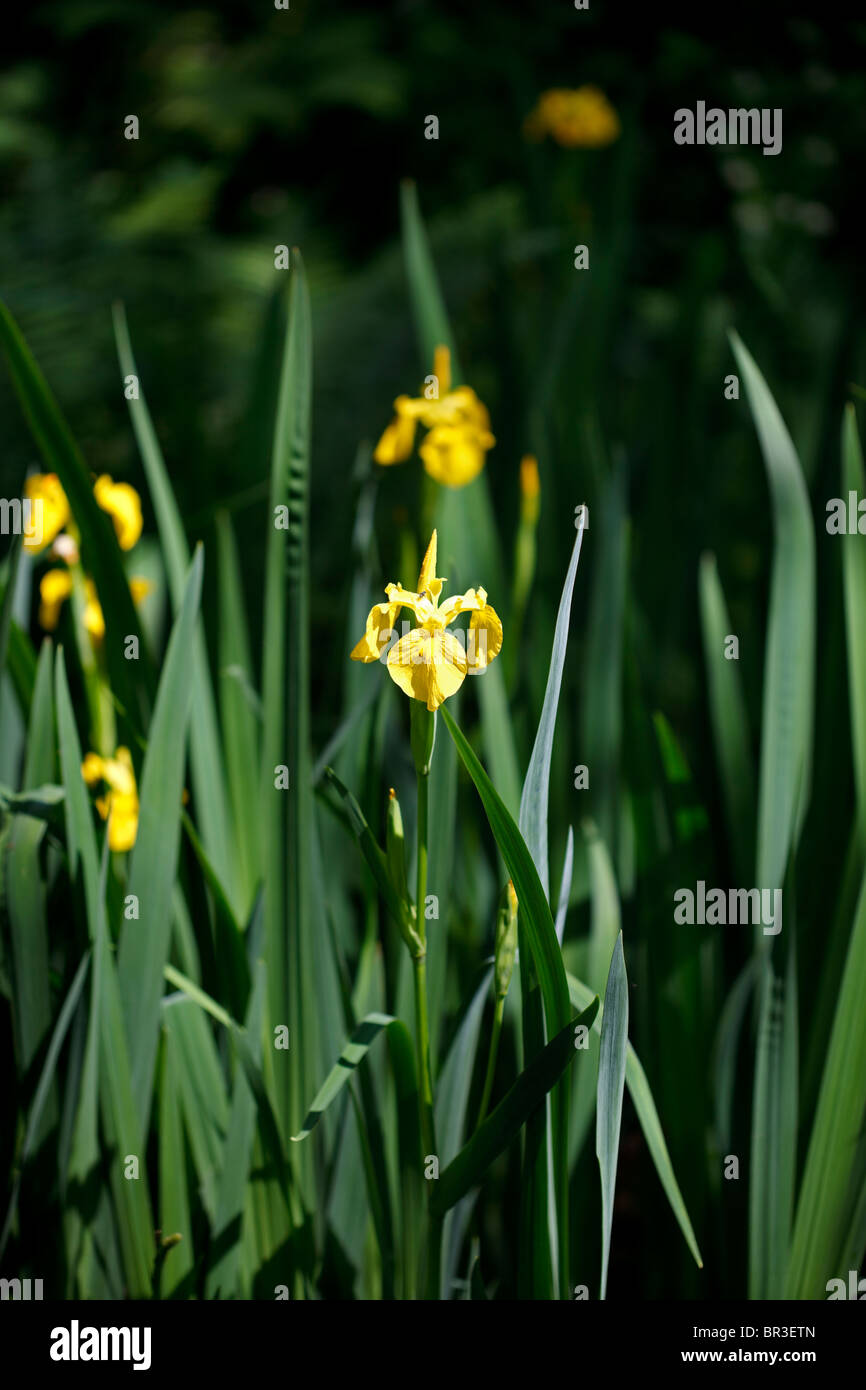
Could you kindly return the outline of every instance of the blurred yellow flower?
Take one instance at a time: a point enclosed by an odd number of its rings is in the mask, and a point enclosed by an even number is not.
[[[603,93],[593,85],[585,85],[575,89],[550,89],[542,94],[533,110],[526,119],[524,129],[529,138],[539,140],[548,134],[562,146],[594,148],[608,145],[618,138],[621,127],[616,111]]]
[[[68,598],[72,590],[72,578],[67,569],[53,568],[45,573],[41,579],[39,588],[40,600],[38,619],[41,627],[46,631],[53,631],[57,626],[63,602]]]
[[[113,521],[120,548],[125,551],[130,550],[137,542],[141,534],[143,525],[141,503],[138,493],[128,483],[115,483],[109,475],[100,475],[94,486],[94,495],[98,505],[110,515]]]
[[[133,577],[130,581],[130,589],[133,600],[136,605],[140,604],[143,600],[153,589],[153,584],[149,580],[139,577]]]
[[[86,600],[83,615],[83,623],[85,628],[95,641],[100,641],[104,637],[105,631],[104,615],[99,601],[95,584],[90,578],[85,577],[85,592]]]
[[[534,524],[538,518],[540,506],[540,481],[537,460],[534,455],[525,455],[520,461],[521,519],[530,524]]]
[[[496,443],[491,431],[488,411],[470,387],[451,388],[450,350],[441,344],[434,354],[434,381],[428,380],[424,395],[416,399],[403,394],[394,401],[395,417],[383,433],[374,453],[375,462],[385,466],[404,461],[412,454],[418,422],[429,431],[418,449],[424,468],[438,483],[451,487],[462,487],[471,481],[484,467],[486,452]]]
[[[94,640],[99,642],[105,635],[105,620],[95,585],[89,577],[85,577],[85,593],[86,601],[83,616],[84,626]],[[139,604],[153,588],[152,583],[144,578],[134,577],[130,581],[130,590],[135,605]]]
[[[32,504],[40,502],[42,515],[41,540],[25,535],[23,542],[25,548],[35,553],[40,553],[54,539],[67,523],[70,517],[70,510],[68,500],[57,475],[53,473],[47,474],[34,474],[27,479],[25,485],[25,494]]]
[[[481,673],[501,650],[503,637],[501,620],[487,601],[485,589],[473,589],[438,604],[444,580],[436,576],[437,552],[437,534],[434,529],[419,575],[418,592],[406,591],[398,584],[386,585],[388,602],[374,606],[368,616],[365,633],[351,653],[351,659],[368,663],[379,659],[393,633],[394,625],[402,608],[410,608],[419,624],[392,647],[387,658],[388,672],[394,682],[411,698],[425,701],[428,710],[434,711],[461,686],[466,675]],[[460,613],[471,613],[466,646],[445,629]]]
[[[113,758],[103,758],[93,752],[88,752],[81,766],[82,777],[90,788],[103,784],[105,789],[95,803],[101,817],[108,822],[108,838],[110,850],[124,853],[132,848],[136,839],[139,814],[139,805],[136,781],[129,749],[122,746],[117,748]]]

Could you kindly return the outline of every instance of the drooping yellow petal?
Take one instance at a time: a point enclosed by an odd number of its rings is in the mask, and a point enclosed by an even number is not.
[[[454,488],[465,486],[481,472],[485,462],[485,446],[480,441],[484,437],[458,426],[435,426],[426,436],[419,450],[426,472],[442,485]]]
[[[409,458],[413,448],[416,429],[416,419],[404,412],[397,414],[382,434],[374,452],[374,461],[383,466],[387,466],[404,461]]]
[[[136,794],[115,793],[111,795],[107,829],[109,848],[114,852],[127,852],[133,848],[136,840],[139,815],[139,802]]]
[[[88,786],[92,786],[105,779],[105,767],[104,760],[94,752],[88,752],[81,766],[82,777]]]
[[[377,660],[381,657],[382,651],[393,635],[394,626],[402,606],[400,602],[389,602],[376,605],[371,609],[367,619],[365,633],[355,646],[350,654],[350,659],[367,663]]]
[[[462,646],[453,634],[443,631],[432,632],[419,628],[414,629],[391,649],[388,658],[388,672],[395,683],[410,697],[424,701],[431,712],[435,712],[442,703],[459,689],[467,672],[467,658]]]
[[[127,747],[119,746],[112,758],[103,758],[91,751],[87,754],[81,767],[83,779],[91,787],[104,783],[105,791],[94,801],[101,819],[108,821],[107,829],[109,846],[113,852],[126,852],[132,848],[136,840],[139,812],[139,803],[136,780],[131,755]]]
[[[447,394],[451,387],[451,356],[449,347],[440,343],[434,351],[434,359],[433,372],[438,381],[440,397]]]
[[[69,503],[57,474],[33,474],[25,482],[25,495],[30,503],[30,520],[23,537],[23,546],[33,553],[38,553],[53,541],[70,519]],[[29,530],[35,534],[28,535]]]
[[[424,419],[428,411],[435,408],[436,401],[431,402],[425,397],[411,397],[406,394],[402,394],[394,400],[394,410],[398,417],[414,420]]]
[[[143,523],[140,498],[135,489],[126,483],[115,483],[109,475],[100,475],[94,486],[94,496],[99,506],[111,516],[121,550],[128,551],[135,545],[141,535]]]
[[[72,589],[72,579],[67,569],[55,568],[46,572],[41,579],[39,590],[40,594],[39,621],[41,627],[47,631],[53,631],[57,626],[63,602],[69,597]]]
[[[119,746],[116,751],[114,758],[104,760],[104,776],[112,790],[126,796],[137,794],[135,775],[130,752],[126,746]]]
[[[493,608],[485,602],[480,609],[472,614],[467,639],[466,654],[469,674],[477,674],[484,671],[489,664],[500,652],[503,641],[503,632],[501,620]]]
[[[93,581],[88,576],[85,580],[86,601],[83,616],[83,622],[84,626],[94,640],[99,641],[105,636],[105,625],[104,616]]]

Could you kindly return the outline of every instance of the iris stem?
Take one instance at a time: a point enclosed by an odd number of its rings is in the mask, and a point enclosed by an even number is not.
[[[424,949],[413,958],[416,1014],[416,1040],[418,1059],[421,1108],[420,1114],[422,1139],[426,1154],[435,1154],[435,1132],[433,1118],[433,1095],[430,1059],[426,977],[426,927],[424,911],[426,894],[428,851],[428,774],[418,772],[417,860],[417,930]]]
[[[496,995],[493,1025],[491,1033],[486,1076],[476,1125],[476,1129],[480,1127],[486,1117],[492,1091],[498,1054],[498,1049],[504,1016],[505,996]]]
[[[426,977],[426,933],[425,904],[427,884],[429,772],[418,767],[417,857],[416,910],[418,932],[422,945],[420,952],[413,957],[416,1019],[416,1039],[419,1079],[420,1123],[424,1159],[436,1154]],[[426,1295],[428,1299],[439,1299],[441,1222],[431,1216],[428,1225]]]

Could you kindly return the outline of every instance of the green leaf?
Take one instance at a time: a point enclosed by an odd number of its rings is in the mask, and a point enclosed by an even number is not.
[[[548,828],[548,793],[554,734],[567,644],[573,591],[584,533],[584,522],[581,518],[560,600],[549,667],[543,707],[521,796],[519,822],[521,833],[531,853],[545,893],[549,897]]]
[[[761,957],[752,957],[737,977],[723,1008],[718,1028],[714,1060],[715,1121],[716,1139],[719,1154],[729,1154],[732,1141],[733,1101],[738,1045],[747,1006],[756,982],[760,977]]]
[[[8,916],[12,966],[12,1012],[19,1076],[25,1076],[50,1029],[51,1011],[48,935],[46,921],[46,893],[40,866],[40,849],[46,828],[45,822],[26,815],[14,815],[2,845],[5,909]]]
[[[6,656],[6,671],[17,699],[23,720],[28,721],[34,686],[36,669],[36,657],[30,640],[13,619],[9,628]]]
[[[606,1296],[624,1086],[628,1037],[628,985],[620,931],[612,956],[607,980],[602,1021],[598,1077],[596,1149],[601,1175],[602,1203],[602,1264],[600,1298],[605,1300]]]
[[[625,468],[621,460],[605,479],[592,519],[594,568],[592,573],[584,668],[593,675],[587,683],[581,718],[582,761],[592,769],[590,811],[616,865],[620,866],[620,773],[622,738],[623,650],[629,543]],[[594,435],[590,436],[590,449],[597,449]]]
[[[169,994],[163,999],[161,1007],[161,1024],[172,1052],[172,1063],[177,1081],[184,1123],[200,1188],[201,1200],[213,1230],[216,1223],[216,1206],[229,1120],[229,1103],[221,1063],[207,1015],[195,998]]]
[[[139,919],[124,922],[118,952],[118,967],[139,1121],[145,1130],[152,1100],[152,1081],[160,1023],[160,1003],[163,987],[163,968],[168,956],[172,919],[172,899],[178,855],[188,723],[192,693],[193,645],[202,586],[203,552],[199,546],[191,567],[182,608],[173,626],[160,681],[141,777],[139,824],[129,872],[128,892],[139,899]]]
[[[215,704],[202,622],[199,618],[194,631],[191,678],[195,716],[190,725],[190,756],[196,820],[201,828],[203,844],[211,860],[219,864],[236,912],[244,909],[238,898],[234,837],[230,832],[228,804]],[[174,614],[181,612],[190,562],[189,549],[178,509],[140,381],[137,397],[127,401],[156,517]],[[114,326],[121,373],[138,377],[123,305],[114,305]]]
[[[174,1046],[167,1035],[163,1040],[159,1095],[158,1156],[159,1166],[159,1229],[164,1240],[179,1234],[181,1240],[167,1252],[159,1270],[158,1296],[164,1299],[182,1295],[194,1267],[193,1229],[187,1180],[187,1165]]]
[[[809,498],[797,456],[782,417],[756,364],[735,333],[731,333],[731,344],[744,382],[767,470],[774,520],[774,541],[765,660],[758,823],[757,886],[781,890],[789,858],[808,799],[811,758],[814,669],[815,604],[815,543]]]
[[[259,767],[259,727],[255,711],[246,695],[253,685],[253,669],[250,655],[240,566],[234,534],[228,512],[219,512],[216,518],[220,605],[219,686],[220,710],[234,835],[237,842],[243,913],[249,912],[260,875],[261,847],[257,824],[258,789],[253,770]]]
[[[208,1272],[207,1293],[208,1298],[237,1296],[245,1195],[248,1182],[255,1130],[256,1103],[243,1069],[241,1065],[236,1067],[229,1122],[217,1197],[213,1247],[220,1253]],[[259,1063],[266,980],[264,961],[257,964],[255,987],[251,995],[245,1022],[245,1029],[254,1060]]]
[[[587,846],[591,901],[590,929],[586,949],[585,977],[590,989],[601,995],[604,990],[612,957],[620,931],[620,906],[615,877],[609,854],[593,822],[586,818],[582,827]],[[588,1134],[591,1119],[597,1108],[597,1075],[591,1075],[589,1068],[582,1068],[575,1073],[573,1093],[574,1099],[569,1155],[570,1168],[576,1160]]]
[[[107,834],[103,846],[96,942],[94,954],[94,972],[100,975],[99,1000],[100,1038],[100,1110],[109,1156],[109,1174],[118,1243],[121,1253],[128,1295],[133,1298],[149,1297],[151,1290],[151,1273],[154,1261],[154,1224],[150,1206],[146,1176],[147,1155],[134,1094],[116,967],[110,948],[105,907],[105,889],[109,854]],[[127,1166],[132,1157],[138,1159],[139,1171],[136,1181],[128,1175]]]
[[[449,1163],[458,1151],[463,1138],[468,1101],[476,1059],[485,1004],[489,996],[493,970],[487,967],[456,1032],[437,1082],[435,1102],[436,1132],[440,1163]]]
[[[436,488],[435,522],[439,535],[440,567],[454,584],[485,586],[501,613],[505,595],[500,546],[486,478],[483,472],[462,489]],[[406,180],[401,186],[401,220],[404,257],[423,374],[431,371],[436,346],[446,345],[451,353],[452,386],[457,387],[464,379],[420,209],[415,184]],[[492,662],[477,688],[485,747],[495,784],[511,814],[517,816],[521,784],[513,731],[501,662]]]
[[[750,737],[738,661],[725,658],[725,643],[732,629],[714,555],[704,554],[701,558],[699,572],[699,599],[711,718],[717,759],[737,881],[744,884],[751,881],[752,875],[755,815],[754,769],[750,749]]]
[[[317,1093],[297,1134],[292,1136],[292,1142],[297,1143],[307,1138],[319,1121],[322,1115],[333,1102],[350,1079],[353,1071],[365,1057],[370,1047],[382,1030],[397,1021],[393,1016],[374,1012],[365,1016],[358,1025],[343,1048],[339,1057]]]
[[[11,627],[17,580],[22,550],[21,538],[14,538],[4,567],[6,572],[2,598],[0,602],[0,678],[5,669]]]
[[[457,386],[463,379],[447,312],[439,284],[427,235],[421,215],[415,182],[404,180],[400,189],[403,247],[407,278],[411,296],[417,336],[422,363],[432,365],[435,348],[439,345],[447,346],[451,354],[452,383]]]
[[[64,1205],[64,1228],[69,1296],[90,1296],[94,1274],[93,1214],[97,1186],[101,1178],[98,1127],[101,993],[102,977],[94,965],[83,1064],[66,1171],[60,1178]],[[66,839],[70,879],[75,882],[80,868],[84,886],[88,932],[95,947],[100,910],[99,862],[92,813],[81,771],[81,751],[68,688],[63,650],[59,647],[55,667],[55,697],[60,758],[65,795]]]
[[[137,615],[125,574],[116,535],[108,514],[96,504],[90,475],[65,421],[21,333],[5,305],[0,302],[0,342],[5,350],[14,385],[26,418],[49,471],[56,472],[66,494],[79,531],[82,564],[95,583],[106,624],[104,647],[112,689],[132,719],[139,710],[137,677],[148,696],[154,687],[153,672],[140,639],[141,659],[132,663],[124,658],[124,640],[128,634],[141,637]]]
[[[62,818],[63,805],[65,800],[65,791],[60,785],[42,785],[17,793],[0,785],[0,807],[12,814],[28,816],[42,820],[56,826]]]
[[[866,859],[866,649],[862,636],[866,628],[866,551],[858,532],[841,536],[846,637],[854,780],[856,792],[859,846],[861,855]],[[866,493],[866,481],[854,407],[848,404],[843,418],[842,439],[842,492],[846,499],[849,491],[855,491],[860,498]]]
[[[815,642],[815,543],[809,497],[792,441],[762,374],[735,333],[730,340],[745,386],[767,469],[774,520],[774,543],[765,656],[756,876],[758,888],[781,891],[808,803],[811,775]],[[768,957],[764,971],[753,1096],[753,1127],[750,1167],[749,1289],[753,1298],[781,1297],[789,1234],[796,1153],[796,1083],[797,1063],[796,994],[790,979],[778,987],[784,993],[783,1024],[776,1018],[775,971]],[[769,955],[771,949],[760,937],[755,951]]]
[[[478,790],[488,820],[517,894],[520,916],[521,981],[523,1000],[524,1046],[527,1058],[534,1058],[546,1037],[559,1031],[568,1020],[570,1009],[565,971],[548,901],[528,848],[505,805],[445,705],[440,712],[464,764]],[[538,1296],[549,1286],[552,1271],[563,1295],[567,1284],[567,1178],[568,1092],[565,1085],[556,1087],[549,1101],[549,1116],[537,1112],[530,1121],[524,1158],[525,1175],[531,1172],[529,1199],[524,1201],[521,1225],[524,1245],[533,1230],[531,1285]],[[535,988],[531,967],[537,976],[544,1007],[543,1020],[532,995]],[[548,1243],[544,1243],[540,1231],[549,1229]],[[553,1181],[548,1193],[548,1163]],[[531,960],[523,954],[526,939]]]
[[[749,1298],[754,1299],[782,1299],[792,1223],[797,1133],[797,1053],[796,988],[791,945],[787,980],[776,975],[769,952],[759,955],[759,983],[761,991],[752,1111],[752,1144],[749,1201]]]
[[[702,1261],[693,1230],[672,1166],[654,1100],[644,1069],[630,1043],[626,1050],[626,1063],[625,1080],[649,1150],[670,1206],[698,1267],[702,1267]],[[594,996],[591,988],[570,974],[567,977],[571,1001],[576,1010],[585,1008]],[[594,1022],[594,1030],[600,1034],[603,1011]]]
[[[273,1022],[291,1022],[297,1046],[291,1049],[283,1080],[277,1091],[277,1114],[286,1134],[299,1119],[298,1107],[305,1080],[305,1067],[315,1055],[315,1029],[305,1027],[311,1013],[311,994],[303,999],[309,967],[311,929],[309,823],[306,817],[313,813],[309,735],[309,639],[307,557],[312,351],[309,296],[300,253],[293,247],[287,326],[273,443],[265,568],[264,653],[262,682],[263,718],[260,819],[263,826],[263,880],[269,987],[268,1013]],[[291,769],[288,799],[274,786],[275,768],[285,764]],[[278,508],[288,509],[289,529],[277,525]],[[308,1162],[305,1158],[306,1182],[312,1181]],[[292,867],[290,878],[284,870],[287,858]]]
[[[455,743],[458,752],[477,789],[489,822],[517,894],[521,916],[527,929],[543,996],[548,1029],[552,1032],[560,1030],[569,1019],[568,985],[549,905],[532,858],[518,828],[465,737],[444,705],[439,712]]]
[[[517,1135],[529,1116],[556,1084],[575,1055],[574,1030],[579,1025],[591,1027],[598,1008],[597,998],[574,1022],[569,1022],[526,1067],[500,1102],[456,1157],[440,1174],[431,1199],[431,1209],[434,1215],[443,1215],[473,1187],[479,1184],[493,1161]]]
[[[798,1299],[824,1299],[828,1278],[848,1275],[840,1261],[860,1190],[866,1178],[861,1141],[866,1110],[866,878],[864,874],[835,1011],[801,1185],[789,1257],[785,1296]]]
[[[46,1104],[54,1086],[58,1060],[71,1022],[79,1005],[91,960],[91,951],[88,946],[80,962],[57,1019],[28,1115],[25,1133],[17,1159],[17,1172],[0,1241],[0,1260],[6,1247],[16,1210],[22,1171],[30,1155],[38,1147],[37,1142],[42,1131],[42,1119]]]
[[[241,1018],[246,1010],[250,986],[250,975],[242,930],[235,917],[222,885],[187,814],[183,810],[181,818],[184,830],[201,869],[211,895],[213,906],[214,952],[218,994],[226,1000],[233,1015]]]
[[[385,904],[395,924],[411,948],[420,948],[422,943],[416,933],[405,901],[396,891],[389,869],[386,855],[374,837],[358,803],[331,768],[327,767],[324,772],[325,780],[335,788],[345,803],[351,828],[374,877]]]

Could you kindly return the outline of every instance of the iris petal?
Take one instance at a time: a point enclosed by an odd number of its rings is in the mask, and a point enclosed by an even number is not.
[[[442,631],[432,632],[419,628],[413,630],[392,648],[388,658],[388,671],[395,683],[410,697],[424,701],[429,711],[435,711],[445,700],[459,689],[467,672],[467,658],[462,646],[452,634]]]
[[[493,608],[487,603],[478,611],[473,613],[471,618],[467,643],[467,657],[469,674],[477,674],[483,672],[500,651],[503,643],[503,632],[501,620]]]
[[[378,660],[382,653],[383,648],[390,640],[396,620],[402,606],[400,601],[375,605],[370,611],[367,620],[365,633],[355,646],[350,654],[350,659],[367,663]]]

